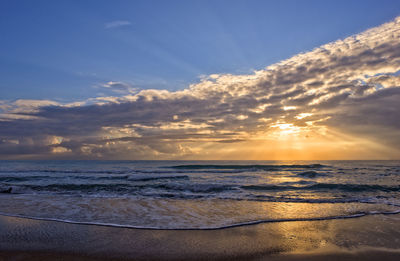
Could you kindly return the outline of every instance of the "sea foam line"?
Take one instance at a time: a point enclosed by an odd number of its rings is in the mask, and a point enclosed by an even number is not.
[[[218,230],[239,227],[245,226],[256,225],[266,223],[295,222],[307,221],[321,221],[330,220],[345,219],[358,218],[366,216],[375,215],[391,215],[400,214],[400,209],[395,211],[388,211],[380,212],[376,211],[356,213],[356,214],[349,215],[329,216],[325,217],[303,218],[270,219],[258,220],[244,222],[222,226],[209,227],[187,228],[166,228],[162,227],[140,226],[129,225],[110,223],[94,222],[76,221],[63,219],[53,218],[45,218],[6,213],[0,212],[0,215],[10,217],[29,219],[32,220],[49,221],[72,224],[83,225],[87,225],[100,226],[121,228],[136,229],[159,230]]]

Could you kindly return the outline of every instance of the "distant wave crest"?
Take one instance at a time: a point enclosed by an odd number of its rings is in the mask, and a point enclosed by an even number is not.
[[[287,169],[316,169],[320,168],[329,167],[328,166],[320,164],[311,164],[303,165],[299,164],[289,165],[252,165],[254,164],[246,165],[223,165],[225,164],[219,165],[203,165],[200,164],[196,165],[179,165],[168,167],[173,169],[202,170],[204,169],[223,170],[270,170],[268,171]]]

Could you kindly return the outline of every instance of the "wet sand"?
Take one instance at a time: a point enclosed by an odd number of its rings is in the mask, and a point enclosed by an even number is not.
[[[42,221],[20,218],[0,216],[0,260],[383,260],[400,260],[400,215],[376,215],[358,218],[318,221],[303,221],[271,223],[217,230],[156,230],[120,228],[90,225],[69,224],[51,221]]]

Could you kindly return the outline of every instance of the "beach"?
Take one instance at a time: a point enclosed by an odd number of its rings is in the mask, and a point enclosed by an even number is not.
[[[399,161],[356,161],[284,162],[262,161],[253,162],[241,161],[232,162],[218,161],[124,161],[3,161],[0,167],[0,180],[4,193],[0,193],[0,260],[222,260],[382,260],[400,260],[400,175]]]
[[[382,260],[400,260],[400,215],[374,215],[357,218],[311,221],[277,222],[223,229],[209,230],[159,230],[122,228],[94,225],[72,224],[61,222],[37,220],[4,216],[0,216],[0,260]]]

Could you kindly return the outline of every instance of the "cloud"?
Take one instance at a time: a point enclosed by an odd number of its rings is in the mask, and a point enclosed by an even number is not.
[[[303,53],[248,75],[213,74],[181,91],[153,90],[135,90],[131,85],[113,80],[100,86],[121,95],[97,97],[76,103],[62,104],[49,101],[0,102],[0,158],[43,158],[168,159],[366,159],[377,158],[381,159],[400,158],[400,52],[400,18],[393,21],[354,36],[324,45],[309,52]]]
[[[132,94],[137,92],[139,90],[136,88],[132,86],[134,85],[127,83],[115,81],[110,81],[103,84],[96,86],[97,87],[101,87],[116,93],[123,94]]]
[[[126,20],[117,20],[115,21],[110,22],[106,23],[105,22],[104,28],[106,29],[119,28],[117,27],[130,26],[131,24],[131,22]]]

